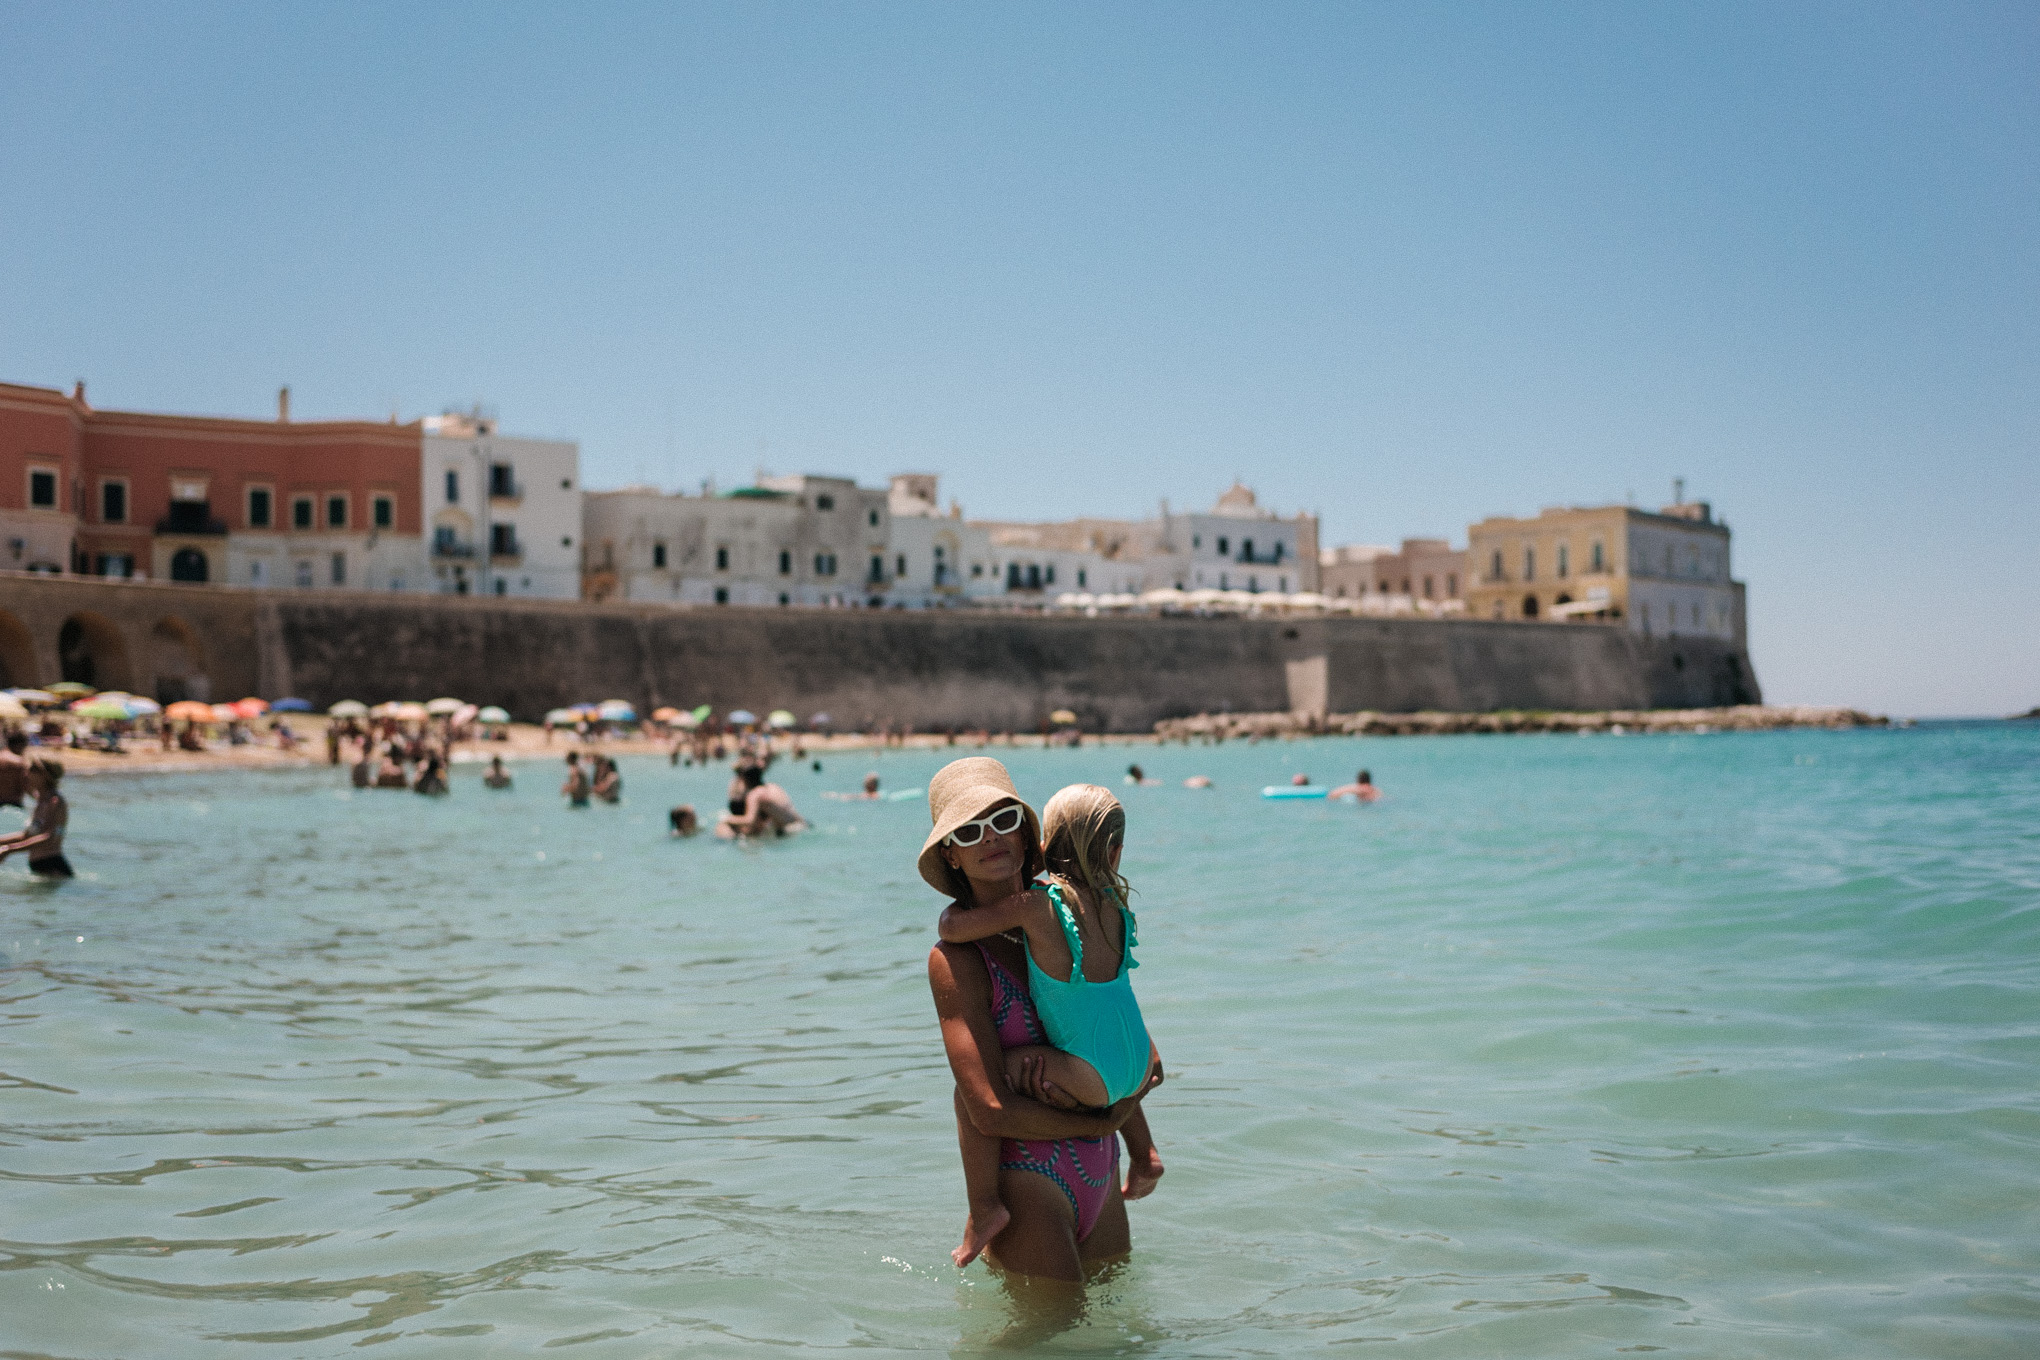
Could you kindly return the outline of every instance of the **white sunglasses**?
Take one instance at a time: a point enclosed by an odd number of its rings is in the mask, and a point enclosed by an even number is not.
[[[956,828],[945,838],[948,843],[962,847],[974,846],[981,840],[987,829],[995,834],[1003,835],[1012,833],[1020,827],[1024,819],[1023,809],[1017,805],[1010,805],[996,810],[982,818],[966,822]]]

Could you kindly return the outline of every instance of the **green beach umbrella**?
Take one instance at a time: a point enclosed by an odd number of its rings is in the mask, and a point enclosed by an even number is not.
[[[793,727],[798,720],[791,711],[780,709],[768,713],[767,722],[770,726],[780,728]]]

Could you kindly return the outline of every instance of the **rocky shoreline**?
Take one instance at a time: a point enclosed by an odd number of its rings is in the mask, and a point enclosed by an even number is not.
[[[1736,707],[1668,710],[1440,712],[1387,713],[1366,711],[1348,714],[1258,713],[1206,714],[1158,722],[1154,730],[1161,741],[1288,738],[1327,735],[1371,735],[1392,736],[1479,733],[1634,733],[1744,731],[1802,728],[1836,729],[1889,726],[1890,718],[1839,707],[1745,705]]]

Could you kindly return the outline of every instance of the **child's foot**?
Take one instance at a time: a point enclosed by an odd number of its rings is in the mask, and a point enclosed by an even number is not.
[[[1151,1151],[1144,1160],[1129,1159],[1127,1177],[1121,1193],[1124,1200],[1134,1200],[1145,1197],[1155,1189],[1165,1170],[1158,1153]]]
[[[962,1243],[952,1253],[952,1259],[959,1268],[967,1266],[978,1257],[1010,1222],[1010,1213],[1002,1203],[996,1203],[983,1210],[974,1210],[967,1220]]]

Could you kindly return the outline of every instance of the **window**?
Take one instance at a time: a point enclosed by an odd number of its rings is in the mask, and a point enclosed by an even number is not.
[[[779,554],[779,563],[778,567],[780,575],[790,575],[792,571],[792,556],[790,551],[782,550]]]
[[[1524,550],[1523,563],[1523,581],[1535,581],[1535,548],[1526,546]]]
[[[1083,568],[1079,568],[1077,575],[1077,584],[1080,589],[1087,586],[1087,571]]]
[[[1007,567],[1006,587],[1010,590],[1016,590],[1021,588],[1022,582],[1021,566],[1017,563],[1009,563]]]
[[[373,527],[380,530],[394,528],[394,498],[384,495],[377,495],[372,502]]]
[[[1455,573],[1447,573],[1447,596],[1455,599],[1459,593],[1458,581]]]
[[[1490,580],[1497,581],[1503,579],[1503,567],[1502,554],[1499,550],[1495,550],[1492,555],[1491,561]]]
[[[1028,589],[1040,589],[1042,585],[1042,572],[1039,564],[1029,564],[1027,568],[1026,581]]]
[[[249,566],[249,582],[251,586],[259,587],[265,584],[266,576],[266,565],[264,561],[258,559],[251,562]]]
[[[973,578],[981,578],[983,574],[983,563],[973,563],[971,566],[971,574]]]
[[[95,573],[104,577],[126,578],[132,575],[133,560],[131,555],[120,553],[104,553],[97,555],[94,564]]]
[[[125,480],[107,480],[101,484],[101,521],[112,525],[125,523],[127,518],[127,501],[128,485]]]
[[[903,577],[907,575],[907,559],[904,553],[896,555],[896,575]],[[939,556],[942,549],[938,547],[935,552]]]
[[[309,588],[313,582],[313,569],[311,560],[299,560],[295,565],[295,583],[300,588]]]
[[[570,548],[572,545],[572,540],[570,536],[563,536],[561,540],[561,544],[563,548]]]
[[[330,564],[330,572],[331,584],[335,586],[345,586],[347,578],[347,559],[345,553],[337,552],[331,555]]]
[[[499,596],[503,596],[507,594],[507,580],[501,577],[494,579],[494,593]]]
[[[572,485],[570,477],[561,479],[561,490],[570,490]]]
[[[459,549],[457,530],[453,525],[440,525],[435,527],[433,538],[433,552],[445,555],[452,555]]]
[[[834,507],[834,498],[829,495],[817,495],[815,504],[817,511],[832,511]]]
[[[1193,535],[1192,545],[1194,550],[1201,549],[1201,535]]]
[[[881,583],[884,579],[884,564],[882,554],[873,554],[869,560],[869,581],[873,583]]]
[[[1605,567],[1604,545],[1601,541],[1597,540],[1591,544],[1590,553],[1590,571],[1597,573],[1604,571]]]
[[[820,576],[833,576],[837,569],[837,560],[835,554],[816,553],[814,561],[814,569],[816,574]]]
[[[718,605],[727,605],[729,602],[729,592],[727,588],[723,587],[717,587],[714,591],[714,602]]]
[[[790,605],[790,596],[785,591],[778,594],[777,601],[780,606],[786,606]]]
[[[879,526],[880,517],[879,512],[875,509],[871,509],[868,514],[868,520],[870,527],[875,528]]]
[[[1425,599],[1430,599],[1434,597],[1434,578],[1426,574],[1422,579],[1422,592]]]
[[[1556,575],[1560,578],[1565,578],[1569,572],[1569,544],[1561,543],[1557,546],[1556,555]]]
[[[314,499],[309,496],[294,497],[292,504],[292,528],[299,530],[311,530],[314,526]]]
[[[1250,537],[1242,540],[1241,549],[1241,561],[1251,562],[1254,556],[1253,541]]]
[[[1222,556],[1228,554],[1229,539],[1225,536],[1219,536],[1216,541],[1218,554]]]
[[[459,474],[457,469],[449,468],[444,472],[444,485],[446,502],[450,504],[459,503]]]
[[[1043,578],[1045,583],[1050,585],[1054,584],[1055,578],[1055,569],[1052,563],[1045,566],[1043,573]]]
[[[727,546],[717,546],[715,554],[715,566],[717,571],[725,571],[729,569],[730,554]]]
[[[246,494],[246,522],[249,528],[271,528],[273,512],[273,493],[269,487],[249,487]]]
[[[58,475],[54,469],[30,468],[29,473],[29,503],[32,508],[56,508],[58,493]]]
[[[489,467],[489,495],[494,498],[516,498],[517,492],[512,465],[503,463],[491,463]]]
[[[667,565],[667,545],[663,542],[655,542],[652,547],[652,565],[654,569],[665,569]]]
[[[513,557],[520,554],[514,524],[498,522],[490,525],[490,549],[492,556]]]
[[[348,497],[342,493],[328,496],[326,504],[326,524],[329,529],[345,529],[348,525],[349,510]]]

